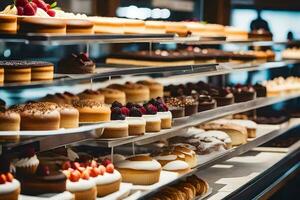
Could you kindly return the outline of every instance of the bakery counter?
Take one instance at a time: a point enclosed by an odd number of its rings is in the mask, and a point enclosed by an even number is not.
[[[242,155],[250,151],[254,148],[263,144],[289,131],[294,129],[300,125],[292,124],[294,125],[288,125],[281,127],[283,128],[278,128],[278,126],[273,126],[259,125],[257,128],[257,137],[254,139],[248,139],[248,142],[246,144],[224,151],[219,151],[204,155],[198,155],[198,163],[192,170],[192,171],[182,176],[178,179],[171,181],[167,184],[161,186],[157,189],[159,190],[169,185],[172,185],[185,178],[193,174],[197,174],[201,172],[199,177],[203,178],[205,180],[215,180],[208,176],[204,176],[203,170],[205,171],[215,167],[210,167],[219,164],[227,160],[235,159],[236,156]],[[155,191],[147,191],[143,193],[143,198],[148,198],[155,194]],[[228,176],[232,177],[231,173],[227,172],[227,176],[216,176],[219,178]],[[208,184],[213,188],[214,194],[217,187],[212,184]],[[253,162],[257,161],[254,159],[244,159]]]
[[[103,140],[104,139],[99,139],[89,142],[90,145],[106,147],[111,148],[127,144],[134,143],[138,145],[142,145],[151,143],[163,139],[167,139],[175,136],[181,133],[180,130],[185,128],[192,127],[205,122],[228,115],[239,113],[274,104],[284,101],[296,98],[299,96],[299,93],[293,93],[282,96],[276,97],[263,97],[252,100],[247,102],[237,103],[230,105],[216,108],[211,110],[201,112],[188,117],[181,118],[175,119],[173,123],[173,127],[170,129],[163,130],[158,133],[146,133],[145,135],[141,136],[113,139],[109,139]]]
[[[274,193],[277,190],[270,191],[276,187],[280,189],[280,184],[285,182],[299,170],[299,162],[297,165],[297,155],[299,158],[299,150],[300,146],[298,146],[298,150],[288,153],[270,152],[248,152],[240,156],[232,158],[222,163],[217,164],[209,168],[203,170],[198,173],[203,178],[208,181],[213,190],[212,194],[206,199],[210,200],[227,199],[242,199],[263,198],[270,197],[269,195]]]

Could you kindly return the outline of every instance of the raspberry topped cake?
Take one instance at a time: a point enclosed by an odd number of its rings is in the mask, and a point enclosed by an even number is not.
[[[159,115],[158,114],[157,115],[158,111],[157,107],[150,103],[146,103],[141,109],[142,113],[143,113],[142,117],[146,120],[146,132],[159,132],[161,129],[161,119]]]
[[[111,111],[111,120],[112,120],[109,124],[105,125],[105,128],[102,135],[103,138],[116,138],[127,137],[128,135],[128,124],[126,120],[125,121],[126,116],[122,113],[122,108],[119,107],[123,106],[117,102],[115,102],[112,104]]]
[[[157,97],[156,99],[152,99],[148,102],[157,108],[157,115],[160,117],[161,121],[161,128],[163,129],[167,129],[171,128],[172,124],[172,113],[171,113],[161,97]]]

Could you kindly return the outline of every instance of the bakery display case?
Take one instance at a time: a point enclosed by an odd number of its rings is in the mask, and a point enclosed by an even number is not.
[[[29,46],[55,46],[63,50],[63,46],[74,45],[84,45],[86,52],[75,52],[57,62],[33,61],[29,56],[26,61],[5,59],[0,63],[0,199],[168,199],[248,199],[269,197],[299,171],[299,123],[297,112],[288,106],[294,105],[297,109],[300,92],[300,79],[293,70],[299,68],[298,48],[284,48],[297,45],[298,41],[274,41],[262,38],[253,38],[251,34],[234,27],[194,22],[173,22],[132,20],[120,18],[93,17],[54,10],[41,0],[38,11],[31,6],[25,12],[45,12],[50,16],[30,17],[13,7],[7,8],[0,14],[0,23],[11,25],[9,31],[0,27],[0,40],[2,44],[21,44]],[[102,63],[94,63],[91,55],[95,49],[90,46],[103,45],[109,46]],[[270,76],[257,81],[250,74],[265,72],[275,73],[278,69],[285,70],[286,75]],[[229,76],[247,73],[246,84],[235,83]],[[120,43],[123,48],[138,44],[138,51],[118,51]],[[275,115],[271,108],[280,107],[285,111]],[[59,17],[51,18],[54,11]],[[228,52],[228,47],[235,47]]]

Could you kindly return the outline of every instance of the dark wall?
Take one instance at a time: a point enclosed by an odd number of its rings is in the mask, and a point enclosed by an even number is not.
[[[298,0],[232,0],[232,4],[234,7],[243,8],[259,8],[263,9],[282,10],[300,10],[300,1]]]

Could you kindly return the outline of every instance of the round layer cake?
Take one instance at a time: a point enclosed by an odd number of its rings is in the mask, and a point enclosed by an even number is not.
[[[121,103],[122,105],[126,104],[126,96],[124,92],[116,89],[107,88],[104,88],[97,90],[105,96],[105,103],[107,104],[111,104],[116,101],[117,102]]]
[[[87,99],[88,100],[79,100],[73,101],[73,105],[79,112],[79,121],[85,123],[93,123],[97,122],[110,121],[111,110],[110,109],[107,105],[100,103],[99,102]]]
[[[31,17],[26,17],[18,17],[19,30],[17,30],[21,33],[42,33],[53,34],[57,34],[61,35],[62,34],[66,34],[66,24],[64,20],[52,18]]]
[[[31,67],[32,63],[29,62],[31,61],[22,61],[14,60],[10,60],[8,61],[0,61],[0,67],[4,68],[4,82],[10,83],[13,82],[30,82],[31,80]]]
[[[30,64],[31,68],[31,80],[34,81],[38,81],[53,80],[54,76],[54,65],[53,63],[38,61],[26,61],[29,66]]]
[[[151,185],[158,182],[160,177],[161,167],[160,163],[148,156],[142,155],[138,155],[126,159],[117,163],[116,162],[116,167],[119,172],[121,173],[123,182],[134,183],[132,184],[139,185]]]
[[[108,88],[117,89],[122,91],[125,92],[126,96],[126,102],[139,103],[147,101],[150,99],[150,91],[148,87],[140,84],[128,83],[127,83],[123,85],[119,84],[113,84],[109,86],[108,87]]]
[[[42,164],[39,164],[36,173],[30,176],[24,177],[22,177],[21,182],[21,186],[22,194],[34,195],[38,195],[48,193],[61,193],[65,191],[66,191],[66,176],[61,172],[55,169],[55,167]]]
[[[30,103],[24,106],[24,107],[20,113],[21,117],[21,130],[29,130],[33,131],[38,130],[58,130],[60,127],[60,114],[56,107],[54,103],[40,102],[38,103]]]
[[[9,110],[8,110],[3,109],[2,111],[0,107],[0,132],[3,131],[19,131],[20,129],[20,123],[21,119],[19,114],[16,112]],[[19,137],[19,135],[17,134],[12,134],[8,136],[0,136],[0,141],[11,142],[13,142],[18,141]]]
[[[79,125],[79,111],[72,106],[67,104],[61,104],[57,106],[60,113],[60,128],[77,128]]]
[[[11,34],[15,34],[17,31],[17,16],[13,15],[6,15],[0,14],[0,33]]]

